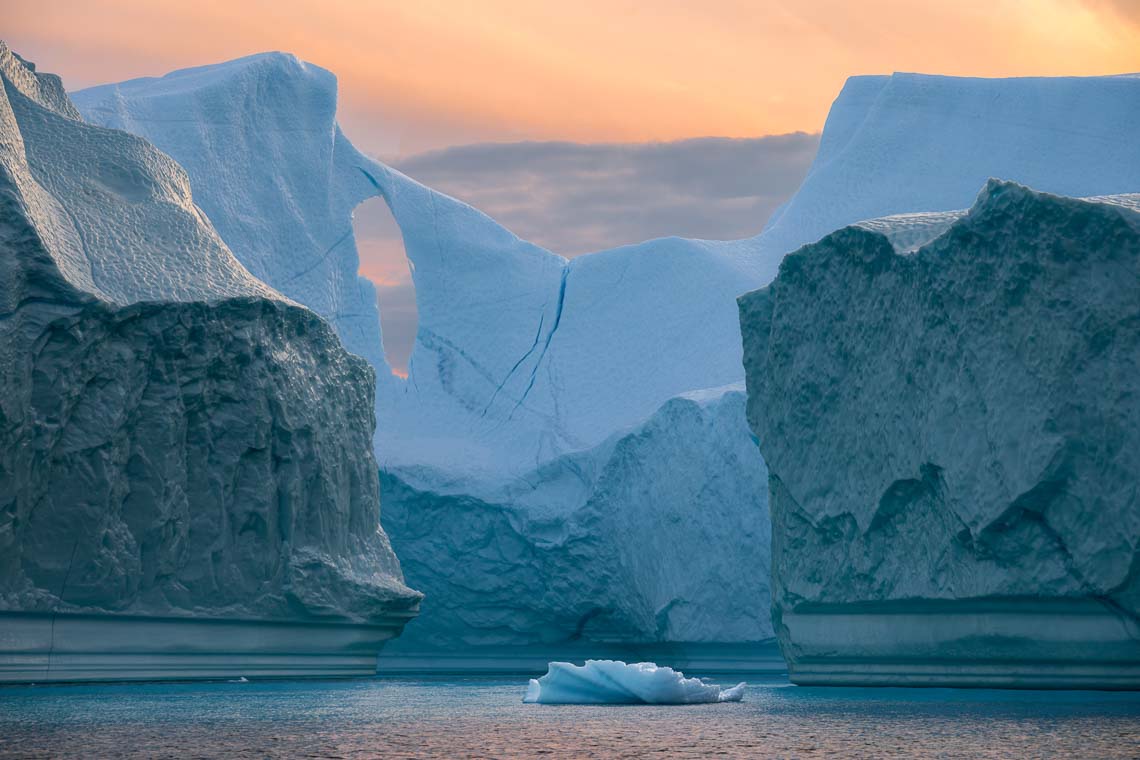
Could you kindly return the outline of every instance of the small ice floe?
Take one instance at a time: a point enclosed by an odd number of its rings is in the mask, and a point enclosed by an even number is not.
[[[549,662],[547,674],[538,679],[531,679],[523,702],[549,704],[691,704],[741,701],[746,686],[744,682],[726,690],[697,678],[686,678],[683,673],[651,663],[627,663],[610,660],[586,660],[584,667],[564,662]]]

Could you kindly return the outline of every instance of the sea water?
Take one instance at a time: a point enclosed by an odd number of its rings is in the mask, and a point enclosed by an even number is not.
[[[744,702],[685,706],[555,706],[522,704],[527,678],[377,678],[339,681],[25,686],[0,688],[0,757],[442,757],[733,757],[1029,757],[1100,758],[1140,756],[1140,694],[1103,692],[1041,692],[982,690],[795,687],[780,679],[750,684]]]

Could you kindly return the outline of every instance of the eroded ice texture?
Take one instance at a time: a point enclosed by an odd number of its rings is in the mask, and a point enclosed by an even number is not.
[[[372,447],[374,374],[366,362],[344,350],[327,323],[257,280],[236,260],[193,201],[185,172],[170,158],[139,137],[83,123],[55,76],[38,73],[0,44],[0,361],[0,611],[216,616],[287,620],[387,621],[393,611],[409,617],[421,596],[404,585],[398,563],[378,525],[378,483]],[[88,641],[84,653],[103,645]]]
[[[891,246],[892,219],[842,229],[786,258],[774,283],[740,299],[748,389],[748,417],[771,473],[774,621],[793,679],[800,682],[1129,687],[1140,686],[1140,515],[1135,477],[1140,465],[1140,297],[1140,196],[1076,200],[1036,192],[1016,184],[990,181],[971,208],[916,251]]]
[[[726,690],[697,678],[686,678],[682,672],[647,662],[629,664],[612,660],[587,660],[583,666],[562,662],[550,662],[546,676],[530,680],[523,701],[527,703],[556,704],[645,704],[670,705],[727,702],[738,702],[742,700],[746,685],[742,682]]]
[[[77,108],[88,121],[141,136],[178,161],[194,184],[194,199],[241,262],[256,278],[321,315],[333,325],[347,350],[370,361],[382,383],[389,374],[381,342],[375,291],[370,281],[357,275],[359,265],[352,229],[351,211],[371,190],[355,166],[355,153],[335,124],[336,80],[330,72],[281,53],[250,56],[231,63],[177,71],[159,79],[143,78],[73,93]]]
[[[432,190],[358,152],[335,125],[335,80],[330,73],[286,55],[270,54],[87,90],[75,96],[87,118],[146,136],[186,165],[200,201],[235,255],[268,283],[330,319],[351,351],[367,358],[379,372],[377,455],[384,472],[389,528],[414,565],[409,577],[433,591],[446,615],[427,611],[418,623],[425,640],[525,642],[565,639],[601,630],[608,609],[622,638],[691,636],[703,641],[750,639],[769,630],[750,615],[764,616],[767,545],[745,547],[724,525],[765,519],[766,489],[755,495],[761,464],[733,472],[752,443],[745,426],[719,412],[668,430],[678,396],[743,380],[736,295],[769,283],[785,253],[848,223],[883,215],[965,208],[990,175],[1028,182],[1042,189],[1083,195],[1133,190],[1140,159],[1134,126],[1140,118],[1140,78],[982,80],[908,75],[851,78],[832,107],[818,156],[803,187],[757,237],[741,241],[655,240],[569,259],[520,239],[476,209]],[[378,319],[369,286],[358,278],[349,215],[357,202],[384,196],[402,231],[416,286],[419,330],[406,381],[391,376],[380,349]],[[656,543],[632,541],[612,525],[663,527],[646,507],[658,498],[682,525],[662,534],[701,540],[705,563],[663,562]],[[632,584],[628,603],[597,605],[586,568],[605,568],[604,576]],[[913,219],[906,229],[894,224],[897,245],[914,248],[953,219]],[[745,617],[716,610],[753,576],[759,605]],[[539,594],[536,571],[568,572],[552,591]],[[647,465],[633,464],[626,451],[672,459]],[[607,531],[596,533],[595,504],[605,505]],[[743,568],[724,584],[726,567]]]
[[[435,647],[464,651],[473,646],[553,645],[571,638],[630,644],[642,642],[750,642],[772,637],[768,591],[769,537],[765,469],[744,422],[744,389],[739,385],[671,399],[643,424],[616,434],[596,447],[555,459],[485,498],[387,472],[382,473],[383,521],[407,574],[428,597],[433,625],[411,625],[387,653]],[[461,566],[440,557],[460,558]]]

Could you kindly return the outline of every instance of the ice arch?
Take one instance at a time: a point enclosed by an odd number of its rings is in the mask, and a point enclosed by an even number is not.
[[[669,399],[693,389],[729,385],[741,379],[740,346],[734,297],[748,287],[759,285],[765,271],[751,251],[752,241],[716,242],[668,238],[567,259],[519,238],[478,210],[429,188],[380,163],[363,157],[356,170],[363,182],[385,198],[401,231],[412,264],[420,320],[407,393],[417,396],[415,423],[394,425],[397,435],[413,432],[426,446],[408,440],[401,450],[425,457],[419,463],[482,475],[520,475],[557,456],[595,445],[617,430],[641,423]],[[436,434],[448,437],[446,448],[435,439]]]
[[[186,166],[199,204],[236,256],[260,279],[330,320],[347,349],[367,359],[377,371],[378,454],[382,464],[401,463],[449,470],[457,475],[521,476],[543,461],[597,444],[614,432],[641,422],[679,393],[738,382],[742,376],[735,296],[760,285],[774,269],[751,240],[722,243],[669,238],[568,259],[519,238],[477,210],[422,185],[359,152],[336,125],[336,81],[332,73],[284,54],[272,53],[77,92],[76,103],[87,119],[144,136]],[[374,285],[362,276],[351,216],[360,203],[383,196],[401,232],[413,273],[419,327],[406,382],[394,376],[384,348]]]

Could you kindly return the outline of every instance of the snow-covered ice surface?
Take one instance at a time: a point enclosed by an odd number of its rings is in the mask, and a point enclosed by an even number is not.
[[[1140,74],[1100,77],[982,79],[899,73],[889,76],[851,76],[830,110],[815,163],[794,197],[768,221],[762,237],[771,249],[785,254],[848,224],[884,216],[916,212],[939,212],[970,207],[979,188],[991,177],[1022,183],[1041,191],[1076,197],[1136,192],[1140,171],[1140,143],[1130,137],[1140,113]]]
[[[740,298],[750,421],[770,470],[773,535],[773,619],[793,680],[800,683],[947,685],[1083,688],[1140,688],[1140,511],[1137,507],[1136,473],[1140,468],[1140,397],[1136,392],[1140,355],[1140,195],[1077,200],[1036,192],[1017,184],[990,181],[968,212],[928,219],[941,233],[914,251],[911,238],[892,246],[892,219],[847,227],[789,256],[771,286]],[[907,231],[925,226],[908,217],[895,220]]]
[[[5,90],[3,159],[7,181],[18,194],[22,214],[32,223],[55,267],[73,286],[102,300],[121,305],[149,300],[202,301],[241,296],[253,296],[281,300],[280,296],[248,272],[229,251],[191,199],[188,177],[175,162],[138,137],[85,124],[69,101],[57,76],[35,74],[5,46],[0,51]]]
[[[612,660],[588,660],[581,666],[565,662],[551,662],[545,675],[537,679],[530,679],[523,701],[527,703],[554,704],[607,704],[624,705],[633,704],[678,705],[742,701],[746,683],[725,689],[697,678],[686,678],[684,674],[669,667],[660,667],[653,663],[628,663]]]
[[[391,532],[450,614],[433,614],[430,601],[420,622],[425,640],[531,642],[617,631],[618,638],[681,636],[710,641],[767,636],[768,624],[741,620],[718,600],[736,598],[741,584],[767,577],[767,545],[745,547],[719,524],[730,511],[745,521],[766,519],[766,491],[753,495],[760,463],[746,475],[723,451],[743,452],[752,443],[744,426],[688,425],[682,435],[668,429],[675,398],[738,383],[744,378],[735,296],[769,283],[786,253],[843,225],[887,215],[965,208],[990,175],[1021,181],[1045,190],[1082,196],[1135,190],[1140,157],[1134,126],[1140,118],[1140,79],[1133,77],[983,80],[911,75],[851,78],[831,110],[816,161],[802,188],[757,237],[732,242],[663,238],[569,259],[520,239],[474,208],[426,187],[357,151],[335,125],[335,79],[328,72],[277,53],[85,90],[74,96],[86,118],[143,135],[186,165],[200,202],[235,255],[268,284],[330,319],[347,346],[377,368],[377,455],[387,483]],[[359,277],[349,218],[354,205],[377,194],[386,200],[402,232],[416,287],[419,330],[406,381],[391,375],[383,357],[372,290]],[[614,531],[590,534],[595,524],[574,518],[600,489],[630,528],[646,525],[650,493],[678,492],[667,508],[689,525],[672,533],[700,541],[702,563],[662,562],[661,553]],[[636,586],[638,615],[612,614],[610,620],[672,619],[687,609],[697,611],[684,626],[601,625],[611,605],[593,605],[585,568],[616,568],[637,552],[637,570],[605,571]],[[891,224],[899,247],[916,247],[954,220],[951,216]],[[565,587],[537,595],[532,567],[560,567],[561,557],[574,558]],[[691,465],[733,502],[681,482]],[[633,466],[625,448],[674,458],[659,466]]]
[[[272,645],[295,655],[329,645],[300,669],[306,672],[369,672],[364,661],[414,613],[420,595],[406,587],[386,537],[378,528],[378,480],[372,447],[374,374],[366,362],[347,352],[325,322],[254,277],[236,260],[191,197],[188,178],[176,162],[139,137],[82,122],[57,77],[37,72],[0,42],[0,482],[0,607],[5,635],[0,652],[0,679],[105,678],[217,675],[219,658],[162,659],[191,652],[229,657],[230,667],[253,647],[261,651],[261,673],[295,672],[287,658],[275,660]],[[350,630],[257,627],[264,620],[362,624]],[[226,618],[225,630],[189,625],[189,618]],[[343,663],[318,658],[349,651]]]

